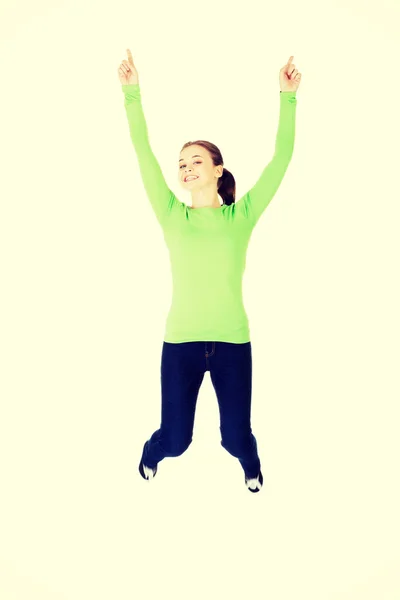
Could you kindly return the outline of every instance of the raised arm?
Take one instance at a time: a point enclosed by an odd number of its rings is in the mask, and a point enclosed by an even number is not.
[[[119,70],[122,91],[125,97],[124,102],[129,125],[130,135],[132,141],[136,152],[140,171],[145,190],[158,220],[162,226],[162,224],[173,196],[173,192],[169,188],[166,182],[158,162],[151,148],[148,135],[147,127],[141,101],[141,92],[136,70],[133,64],[132,55],[128,49],[128,61],[123,61]]]
[[[276,139],[274,156],[264,170],[256,183],[242,199],[241,209],[250,220],[254,226],[278,189],[292,157],[294,147],[296,110],[297,102],[296,93],[301,81],[301,76],[292,61],[294,57],[290,55],[289,59],[279,71],[280,97],[280,111],[278,129]]]
[[[280,92],[280,112],[278,128],[276,139],[274,156],[264,169],[256,183],[247,193],[243,198],[244,207],[254,226],[263,212],[271,201],[279,187],[289,164],[293,153],[295,136],[295,123],[296,107],[297,101],[295,92]]]

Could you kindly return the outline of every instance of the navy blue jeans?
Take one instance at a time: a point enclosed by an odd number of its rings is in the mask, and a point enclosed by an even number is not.
[[[161,364],[161,390],[162,400],[160,428],[154,432],[143,448],[142,460],[145,465],[153,468],[166,457],[180,456],[191,445],[198,393],[206,371],[210,371],[210,377],[218,400],[220,420],[221,444],[230,454],[238,459],[247,477],[252,478],[257,476],[260,470],[260,462],[257,451],[257,442],[252,432],[251,420],[252,364],[251,342],[238,344],[219,341],[213,342],[198,341],[179,343],[171,343],[163,341]]]

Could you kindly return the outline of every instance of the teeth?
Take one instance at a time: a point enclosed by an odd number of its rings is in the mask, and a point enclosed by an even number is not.
[[[192,179],[197,179],[197,176],[190,176],[186,178],[185,181],[194,180]]]

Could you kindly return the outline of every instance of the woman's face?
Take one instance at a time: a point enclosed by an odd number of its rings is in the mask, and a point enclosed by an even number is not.
[[[186,189],[191,190],[213,183],[217,183],[217,179],[221,176],[223,167],[222,166],[214,167],[210,154],[203,146],[193,145],[185,148],[180,154],[179,167],[179,180],[182,186]],[[184,181],[186,177],[190,177],[188,181]]]

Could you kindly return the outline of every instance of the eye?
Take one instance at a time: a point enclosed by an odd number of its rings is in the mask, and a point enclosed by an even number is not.
[[[196,163],[201,164],[201,161],[194,161],[194,165]],[[186,165],[182,164],[180,167],[180,169]]]

